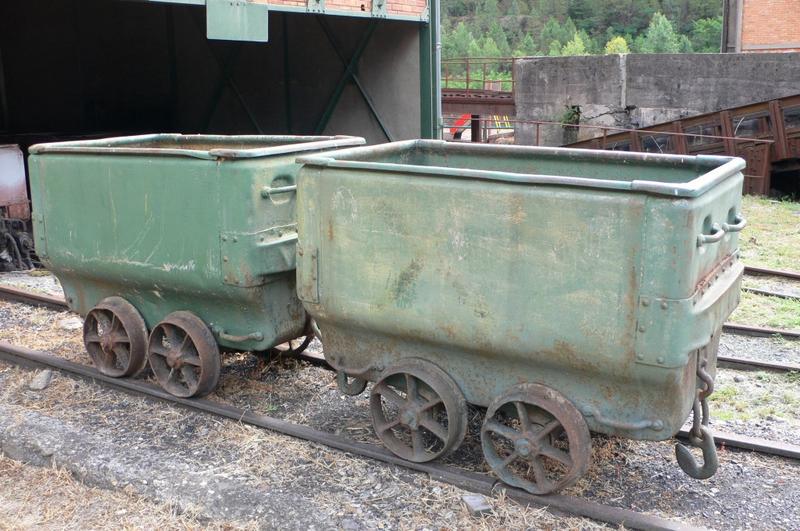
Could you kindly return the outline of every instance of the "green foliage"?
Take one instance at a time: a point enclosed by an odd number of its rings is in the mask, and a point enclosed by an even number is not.
[[[442,17],[443,25],[443,58],[473,56],[500,57],[534,55],[561,55],[565,53],[597,54],[610,53],[664,53],[718,52],[722,27],[721,0],[444,0]],[[612,40],[616,42],[611,52],[605,48]],[[617,37],[625,41],[626,50]]]
[[[561,56],[569,56],[588,55],[586,45],[580,33],[576,32],[571,40],[565,44],[561,50]]]
[[[653,16],[649,25],[644,35],[640,51],[643,53],[678,53],[680,48],[679,36],[675,31],[670,21],[660,12],[656,12]]]
[[[605,48],[605,54],[626,54],[630,52],[628,44],[624,37],[616,36],[611,39],[606,43]]]
[[[691,33],[691,40],[694,51],[702,53],[715,53],[720,52],[722,28],[722,16],[716,16],[718,17],[698,19],[693,22]]]

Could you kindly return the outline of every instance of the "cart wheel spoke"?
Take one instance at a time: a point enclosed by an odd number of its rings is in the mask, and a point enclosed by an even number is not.
[[[373,392],[379,394],[390,402],[397,406],[401,406],[405,404],[406,400],[401,397],[395,390],[391,388],[385,383],[379,383],[373,388]]]
[[[195,371],[192,367],[184,366],[181,369],[182,376],[188,387],[195,387],[199,384],[199,379]]]
[[[402,458],[416,462],[428,462],[456,449],[464,437],[467,425],[466,402],[461,391],[449,375],[432,363],[419,359],[413,358],[404,360],[386,369],[370,391],[370,408],[376,433],[389,450]],[[405,391],[405,399],[396,390]]]
[[[400,424],[400,419],[398,418],[376,427],[376,431],[380,433],[384,432],[397,426]]]
[[[443,442],[447,441],[448,432],[447,428],[446,428],[431,418],[424,418],[420,421],[420,425],[425,428],[432,433]]]
[[[568,467],[572,467],[572,460],[569,453],[549,445],[542,445],[539,450],[539,454],[545,456],[549,458],[557,461]]]
[[[411,434],[412,448],[413,454],[416,459],[424,458],[425,448],[423,440],[421,431],[418,429],[411,429]]]
[[[534,457],[530,462],[536,481],[536,485],[544,491],[546,492],[552,490],[552,481],[547,477],[547,473],[543,464],[540,459]]]
[[[488,408],[481,432],[481,443],[486,460],[496,475],[506,483],[538,495],[549,494],[574,483],[587,470],[591,454],[591,440],[588,429],[582,415],[569,401],[554,390],[540,384],[521,384],[511,388],[493,400]],[[527,424],[530,428],[517,431],[505,425],[500,421],[513,413],[522,428]],[[552,442],[554,435],[560,434],[563,429],[565,449],[554,446]]]
[[[529,414],[526,404],[518,401],[515,404],[517,411],[519,421],[523,431],[530,431],[531,425]]]
[[[160,344],[152,344],[149,348],[149,353],[152,357],[152,355],[157,355],[162,357],[166,357],[169,351],[170,350]]]
[[[512,441],[515,440],[521,436],[520,432],[510,427],[500,423],[499,421],[492,419],[487,421],[485,425],[484,424],[484,429],[490,431],[507,439]]]
[[[546,436],[547,437],[557,431],[557,429],[561,427],[561,423],[557,420],[552,420],[536,433],[536,439],[540,441],[544,440]]]
[[[498,466],[498,468],[503,469],[509,466],[519,455],[514,451],[501,462]]]
[[[423,405],[420,409],[421,412],[425,412],[443,403],[441,399],[437,397],[436,399],[430,400]]]
[[[406,400],[410,401],[415,400],[419,398],[419,393],[417,384],[417,380],[410,374],[405,374],[406,386]]]
[[[181,357],[182,361],[188,365],[198,367],[202,367],[202,361],[199,356],[194,355],[188,355],[188,354]]]

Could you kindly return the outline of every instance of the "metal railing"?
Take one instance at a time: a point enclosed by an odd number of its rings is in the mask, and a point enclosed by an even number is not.
[[[609,134],[626,133],[634,133],[644,137],[649,135],[654,136],[688,137],[712,139],[721,141],[730,140],[736,143],[774,144],[775,140],[771,139],[740,137],[736,137],[647,129],[637,129],[589,124],[568,124],[556,121],[516,119],[503,116],[484,116],[472,115],[469,122],[464,122],[463,116],[443,116],[443,127],[445,131],[458,129],[462,131],[469,129],[472,131],[471,142],[478,142],[490,141],[494,138],[512,136],[517,123],[535,126],[534,141],[533,145],[538,147],[541,143],[541,133],[542,127],[558,127],[575,130],[588,129],[599,130],[601,134],[590,138],[581,139],[580,141],[588,141],[596,139],[605,139]]]
[[[474,92],[514,92],[514,68],[515,58],[471,58],[444,59],[441,61],[442,75],[442,89],[461,90],[467,93]]]

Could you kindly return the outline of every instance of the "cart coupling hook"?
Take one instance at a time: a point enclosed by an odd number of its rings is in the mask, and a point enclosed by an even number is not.
[[[709,421],[709,412],[707,399],[714,389],[713,380],[706,370],[706,360],[702,361],[697,370],[697,375],[704,386],[698,389],[693,405],[693,425],[689,435],[689,441],[691,445],[698,447],[702,450],[704,464],[700,467],[686,445],[678,444],[675,450],[678,463],[682,470],[691,477],[698,479],[707,479],[714,475],[718,467],[718,458],[715,441],[708,425]]]
[[[696,479],[708,479],[716,473],[718,466],[718,457],[714,439],[709,428],[702,426],[700,428],[701,436],[698,440],[694,436],[690,436],[690,440],[692,444],[702,449],[704,463],[700,467],[688,448],[680,443],[676,447],[676,458],[681,469],[689,476]]]

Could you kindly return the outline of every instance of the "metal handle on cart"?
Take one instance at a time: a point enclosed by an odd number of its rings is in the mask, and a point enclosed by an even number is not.
[[[712,243],[716,243],[722,240],[726,232],[723,226],[715,222],[712,226],[712,234],[702,234],[697,237],[697,246],[701,247],[706,244]]]
[[[739,232],[746,227],[747,221],[741,214],[737,214],[734,219],[735,219],[735,224],[722,223],[722,229],[726,232]]]
[[[285,185],[287,186],[275,187],[262,187],[261,194],[262,198],[270,198],[274,194],[287,193],[296,191],[297,187],[296,185]]]
[[[212,327],[212,331],[222,340],[233,343],[241,343],[249,341],[261,341],[265,338],[261,332],[256,332],[244,335],[234,335],[226,333],[223,328],[216,326]]]

